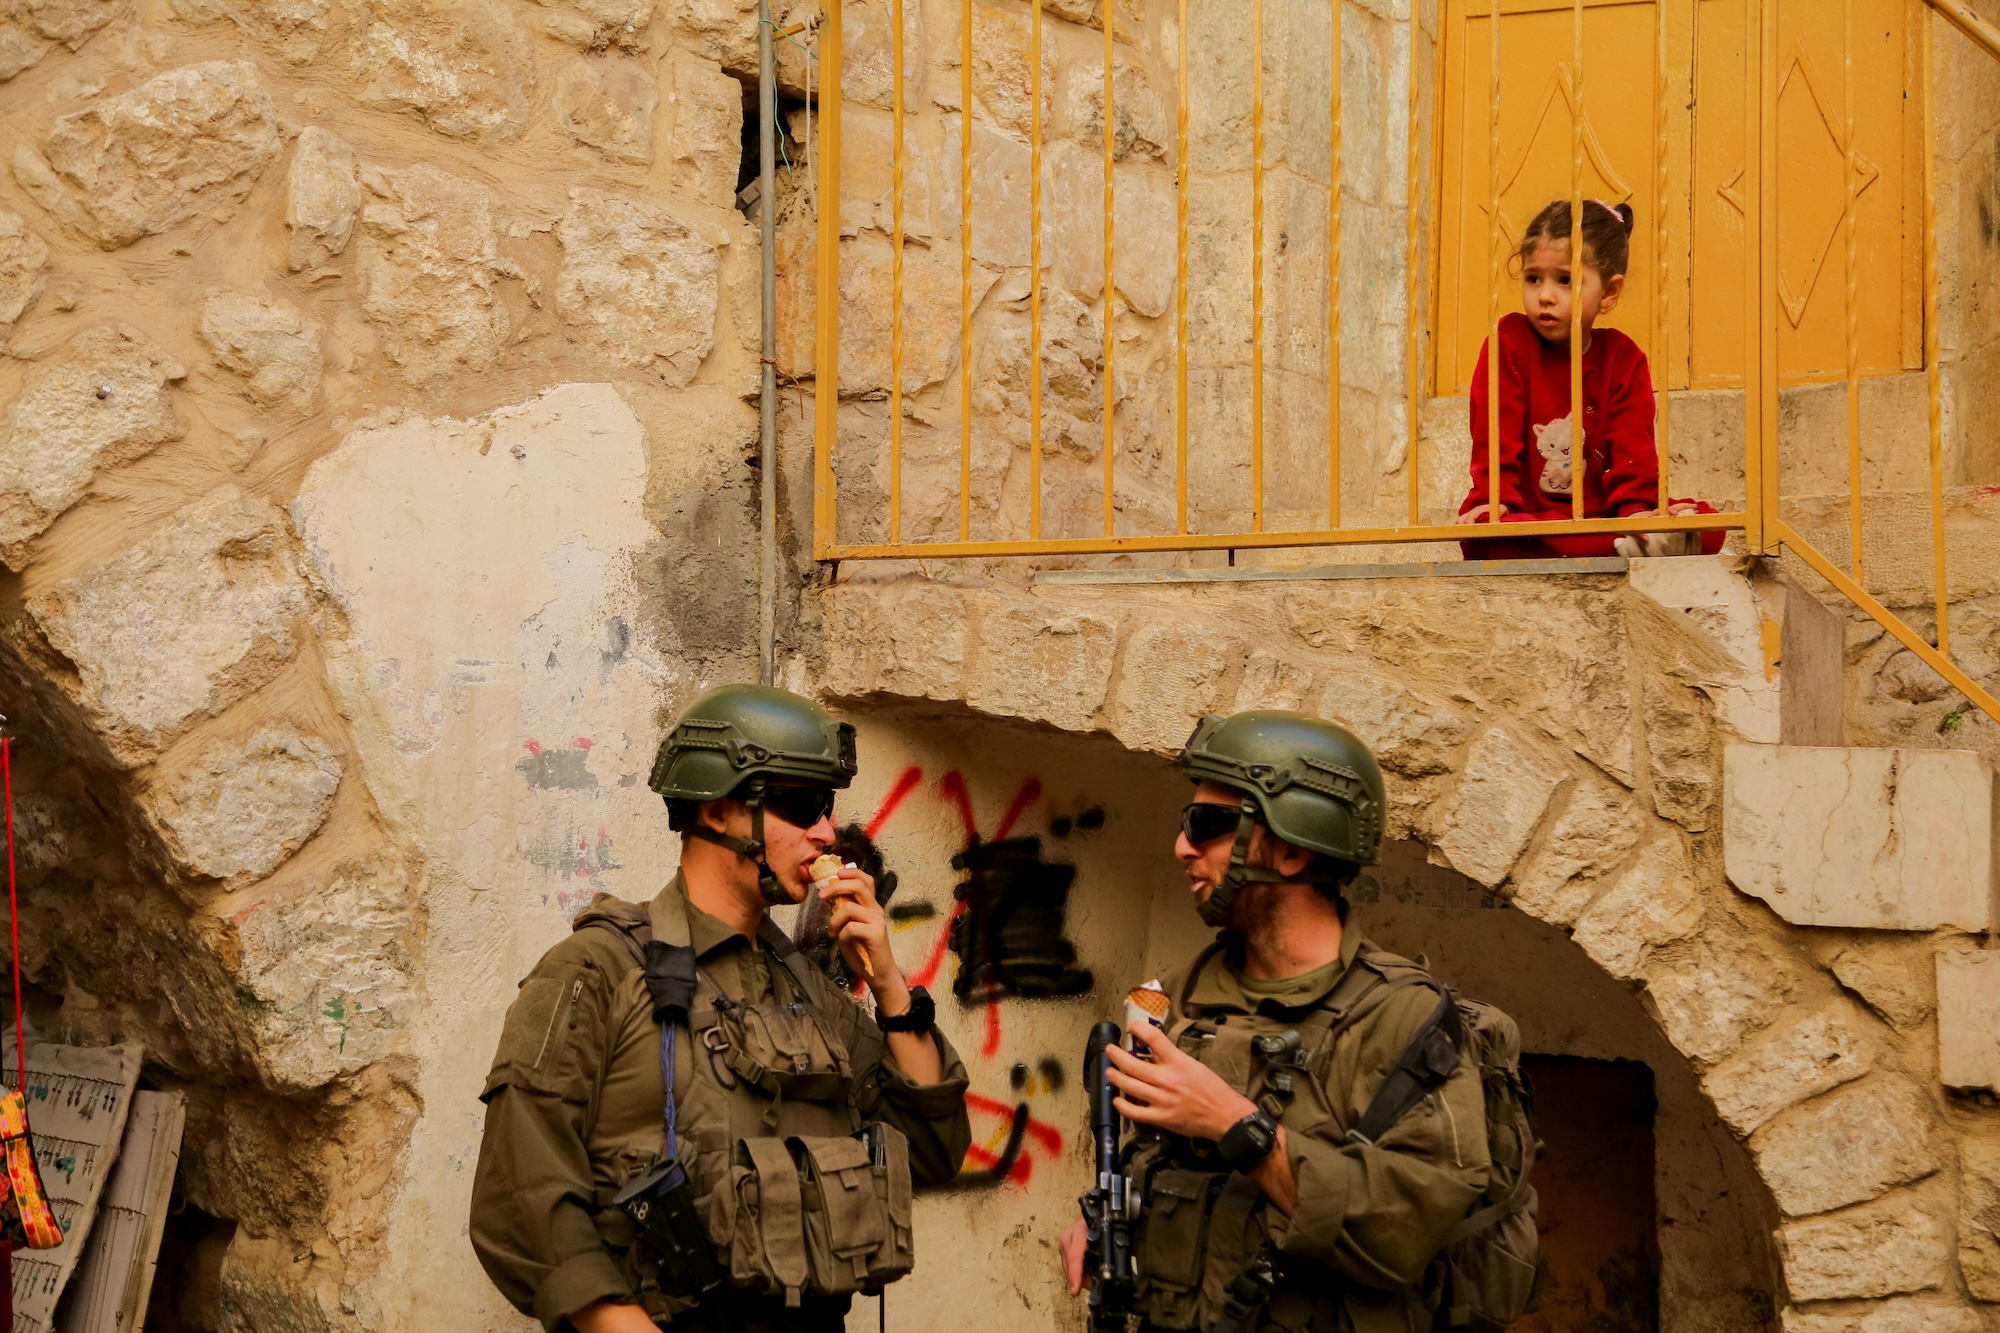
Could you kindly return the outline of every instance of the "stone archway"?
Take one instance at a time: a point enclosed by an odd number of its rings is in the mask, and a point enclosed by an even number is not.
[[[1919,1015],[1899,1014],[1890,995],[1911,965],[1887,943],[1858,938],[1836,942],[1884,978],[1880,987],[1822,962],[1836,941],[1787,925],[1726,883],[1720,847],[1721,745],[1742,728],[1741,671],[1725,642],[1613,576],[1335,584],[1312,587],[1017,588],[906,582],[840,584],[825,594],[826,664],[820,687],[836,700],[925,699],[1074,732],[1103,732],[1136,752],[1171,754],[1200,713],[1258,706],[1305,707],[1345,722],[1370,742],[1392,777],[1389,832],[1559,932],[1632,994],[1696,1078],[1715,1115],[1744,1146],[1779,1215],[1774,1236],[1791,1327],[1843,1333],[1877,1307],[1940,1328],[1981,1327],[1954,1264],[1955,1158]]]

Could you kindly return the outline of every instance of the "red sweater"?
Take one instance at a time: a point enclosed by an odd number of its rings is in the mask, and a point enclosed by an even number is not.
[[[1571,517],[1570,357],[1567,347],[1545,343],[1525,316],[1516,312],[1501,321],[1500,498],[1510,514],[1562,520]],[[1658,501],[1655,405],[1646,355],[1629,336],[1612,329],[1595,329],[1583,360],[1585,409],[1583,491],[1586,517],[1622,517],[1656,511]],[[1472,486],[1459,511],[1464,513],[1488,501],[1488,402],[1486,389],[1490,343],[1482,347],[1471,385]]]

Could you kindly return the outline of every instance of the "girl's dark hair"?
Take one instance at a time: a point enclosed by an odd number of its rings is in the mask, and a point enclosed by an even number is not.
[[[1629,261],[1630,239],[1634,224],[1634,211],[1629,203],[1612,206],[1591,198],[1583,204],[1582,235],[1588,263],[1606,280],[1626,273]],[[1541,210],[1528,225],[1517,252],[1517,260],[1524,262],[1545,242],[1567,243],[1572,237],[1572,219],[1569,199],[1557,199]]]

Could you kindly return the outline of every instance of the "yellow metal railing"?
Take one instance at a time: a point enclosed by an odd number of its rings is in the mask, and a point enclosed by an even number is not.
[[[883,541],[843,540],[834,462],[840,447],[842,0],[825,0],[828,20],[818,26],[817,246],[814,549],[818,560],[848,560],[1100,554],[1450,541],[1498,535],[1500,395],[1488,393],[1487,460],[1492,520],[1472,525],[1423,521],[1422,426],[1426,343],[1423,181],[1427,180],[1420,43],[1411,32],[1406,116],[1405,381],[1407,519],[1399,524],[1342,525],[1341,371],[1342,41],[1340,0],[1331,3],[1329,188],[1327,193],[1326,520],[1324,527],[1274,530],[1267,523],[1265,423],[1266,212],[1265,0],[1251,0],[1249,505],[1248,528],[1192,531],[1189,503],[1189,0],[1174,0],[1178,52],[1174,105],[1175,267],[1172,299],[1174,524],[1172,531],[1120,531],[1117,499],[1118,435],[1116,279],[1116,5],[1099,0],[1102,41],[1103,261],[1101,527],[1095,535],[1044,532],[1044,0],[1028,0],[1028,478],[1024,537],[973,534],[974,380],[974,2],[962,0],[958,57],[961,110],[957,180],[959,270],[957,534],[912,540],[904,532],[906,88],[905,0],[891,0],[893,179],[885,519],[875,516]],[[1931,24],[1921,20],[1923,204],[1922,353],[1926,378],[1935,644],[1868,592],[1864,585],[1858,203],[1864,184],[1855,139],[1856,0],[1842,0],[1845,212],[1839,223],[1844,282],[1849,563],[1842,570],[1782,515],[1779,460],[1780,331],[1778,116],[1780,91],[1779,0],[1743,0],[1744,164],[1735,192],[1743,214],[1744,505],[1737,512],[1668,515],[1671,248],[1667,208],[1674,89],[1669,68],[1669,4],[1655,4],[1652,131],[1656,143],[1652,245],[1655,291],[1643,339],[1661,368],[1657,431],[1660,512],[1624,518],[1585,517],[1583,485],[1573,485],[1570,520],[1506,524],[1506,538],[1735,529],[1753,556],[1789,550],[1980,707],[2000,720],[2000,703],[1950,661],[1940,345]],[[1511,240],[1502,224],[1502,0],[1490,0],[1486,327],[1496,346]],[[1586,171],[1585,0],[1570,0],[1570,62],[1558,72],[1569,98],[1572,254],[1580,253]],[[1958,0],[1926,0],[1930,10],[1998,59],[2000,32]],[[1570,401],[1583,402],[1581,302],[1572,303]]]

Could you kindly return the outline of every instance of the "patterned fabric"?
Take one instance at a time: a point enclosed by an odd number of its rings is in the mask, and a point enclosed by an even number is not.
[[[33,1153],[24,1099],[14,1088],[0,1087],[0,1159],[4,1159],[5,1173],[0,1179],[0,1240],[35,1249],[53,1249],[63,1242],[63,1232],[52,1213]]]

